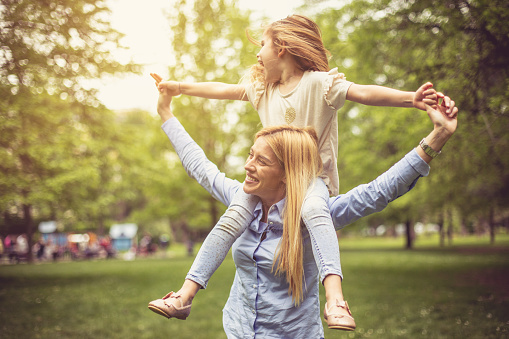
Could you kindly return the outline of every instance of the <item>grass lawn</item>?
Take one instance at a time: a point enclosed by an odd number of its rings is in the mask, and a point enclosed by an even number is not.
[[[432,238],[419,240],[414,251],[402,250],[402,239],[340,239],[340,246],[344,276],[343,289],[357,323],[357,331],[343,332],[325,329],[325,338],[509,338],[509,235],[497,238],[497,246],[489,246],[486,239],[471,238],[455,239],[454,246],[437,248],[438,240]],[[193,304],[193,311],[186,321],[168,320],[148,310],[147,303],[173,289],[177,290],[192,262],[192,258],[184,257],[183,250],[169,258],[150,258],[131,261],[113,260],[11,265],[0,266],[0,338],[226,338],[222,329],[222,308],[228,296],[234,273],[233,263],[230,255],[212,279],[207,290],[199,293]]]

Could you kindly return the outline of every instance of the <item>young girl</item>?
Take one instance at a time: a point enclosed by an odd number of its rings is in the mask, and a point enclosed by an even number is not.
[[[425,100],[432,102],[437,98],[430,82],[424,85],[416,92],[405,92],[378,86],[359,85],[346,81],[343,74],[338,73],[337,69],[328,70],[328,51],[324,48],[319,27],[311,20],[301,15],[293,15],[266,26],[260,44],[248,35],[249,40],[262,47],[257,55],[258,64],[251,68],[249,84],[199,83],[161,82],[162,78],[153,74],[158,88],[172,96],[183,94],[214,99],[249,100],[258,112],[264,127],[284,124],[315,127],[318,135],[320,152],[324,169],[320,180],[310,187],[302,208],[302,219],[310,234],[315,259],[326,294],[325,317],[330,329],[354,330],[356,325],[342,292],[341,282],[342,276],[337,238],[328,207],[329,194],[338,195],[339,178],[337,168],[337,110],[344,105],[345,100],[376,106],[415,107],[425,111]],[[200,288],[206,288],[208,280],[224,259],[234,241],[241,235],[253,218],[253,211],[259,201],[241,190],[205,240],[180,290],[176,293],[171,292],[163,298],[149,303],[150,309],[169,318],[174,317],[185,319],[189,314],[192,300]],[[290,286],[302,281],[302,275],[283,271]],[[246,176],[244,187],[256,187],[258,183],[257,177]]]

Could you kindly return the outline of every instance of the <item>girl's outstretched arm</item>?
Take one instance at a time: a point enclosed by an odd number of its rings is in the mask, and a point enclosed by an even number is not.
[[[248,99],[243,85],[235,84],[229,84],[218,82],[204,82],[192,83],[172,81],[163,81],[161,77],[151,72],[151,76],[156,80],[156,84],[161,93],[164,89],[170,96],[177,96],[181,94],[206,98],[211,99],[238,100],[247,101]]]
[[[360,103],[365,105],[376,106],[405,107],[414,107],[426,111],[426,107],[425,105],[434,100],[438,100],[437,92],[431,87],[433,87],[432,83],[428,82],[419,88],[416,92],[402,91],[381,86],[373,85],[364,85],[352,84],[347,93],[346,99],[355,102]],[[448,101],[444,102],[447,110],[446,114],[451,113],[451,108]]]

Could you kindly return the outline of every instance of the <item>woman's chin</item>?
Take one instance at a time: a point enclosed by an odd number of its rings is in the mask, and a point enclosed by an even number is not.
[[[257,195],[253,193],[255,193],[255,191],[251,185],[247,184],[244,182],[243,187],[243,191],[247,194],[252,194]]]
[[[243,191],[247,194],[251,194],[250,191],[251,191],[244,182],[242,189],[243,187]]]

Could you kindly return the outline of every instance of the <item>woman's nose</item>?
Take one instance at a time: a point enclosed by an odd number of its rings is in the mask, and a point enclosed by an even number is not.
[[[253,160],[252,159],[250,160],[248,159],[245,164],[244,167],[244,168],[246,171],[249,170],[254,170]]]

